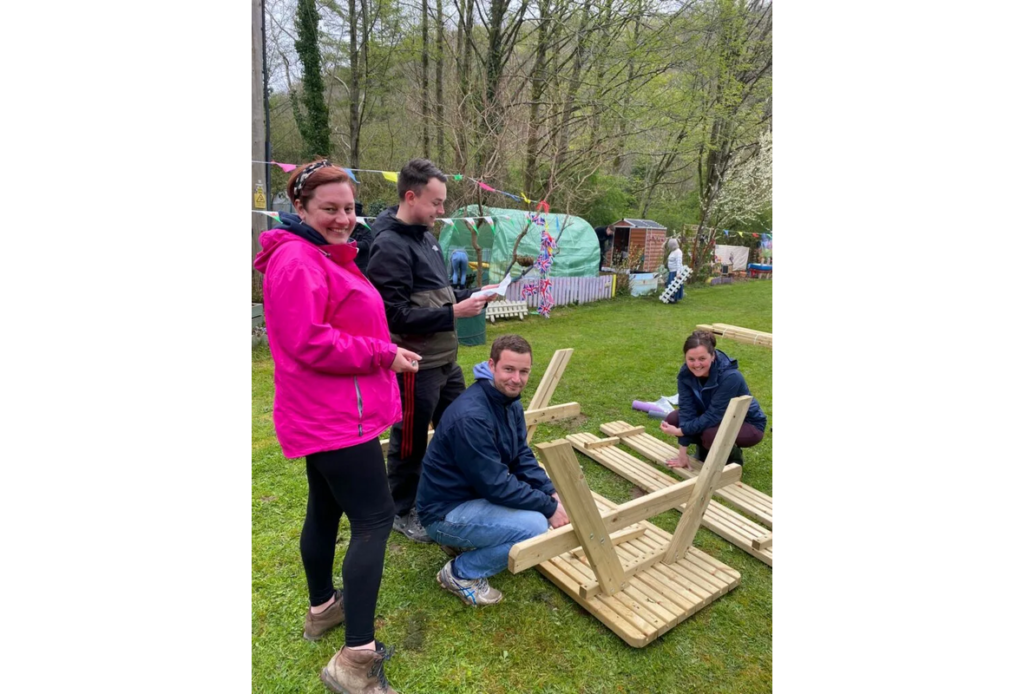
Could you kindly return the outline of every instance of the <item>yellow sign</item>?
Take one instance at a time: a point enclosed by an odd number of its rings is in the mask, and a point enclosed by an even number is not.
[[[256,190],[254,196],[254,209],[265,210],[266,208],[266,198],[264,194],[262,185],[257,185]]]

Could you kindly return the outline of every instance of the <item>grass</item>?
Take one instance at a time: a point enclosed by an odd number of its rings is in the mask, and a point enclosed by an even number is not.
[[[772,688],[772,569],[701,527],[693,544],[741,572],[741,585],[643,649],[633,649],[534,570],[514,576],[505,572],[491,580],[506,594],[504,602],[492,608],[473,610],[437,587],[434,576],[447,558],[436,546],[421,546],[392,533],[377,610],[377,639],[398,648],[387,669],[390,681],[404,694],[447,692],[563,692],[570,693],[655,692],[770,692]],[[459,362],[469,381],[472,366],[488,357],[489,345],[498,334],[521,333],[533,346],[535,371],[522,399],[528,404],[554,351],[567,346],[576,349],[551,403],[580,402],[581,417],[538,427],[535,443],[581,431],[599,434],[598,424],[618,419],[643,426],[659,437],[658,421],[631,409],[633,399],[650,401],[674,393],[683,340],[697,323],[723,322],[771,332],[771,282],[755,281],[740,284],[689,289],[682,303],[669,307],[652,298],[625,298],[554,310],[550,321],[537,316],[487,325],[488,345],[459,349]],[[266,346],[253,349],[252,382],[252,686],[254,692],[324,692],[317,672],[344,643],[343,629],[334,630],[315,645],[300,638],[307,597],[298,546],[307,492],[303,461],[283,458],[272,427],[273,364]],[[771,350],[721,339],[718,347],[738,360],[752,392],[772,421]],[[629,483],[577,453],[592,490],[622,503],[640,493]],[[771,433],[759,446],[745,451],[744,482],[772,494]],[[348,536],[348,522],[343,518],[335,566],[338,578]],[[653,521],[671,532],[681,515],[670,510]]]

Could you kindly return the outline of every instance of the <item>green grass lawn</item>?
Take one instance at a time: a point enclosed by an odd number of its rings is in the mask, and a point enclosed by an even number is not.
[[[487,609],[471,609],[437,586],[434,576],[447,559],[438,547],[418,545],[392,533],[377,610],[377,639],[398,648],[386,671],[394,686],[404,694],[446,692],[723,692],[770,692],[772,688],[772,569],[701,527],[693,544],[742,573],[741,585],[643,649],[633,649],[533,569],[517,576],[502,572],[491,581],[506,594],[503,603]],[[766,331],[772,330],[771,281],[753,281],[740,284],[690,289],[680,305],[664,305],[653,298],[623,298],[554,310],[549,321],[538,316],[487,323],[487,346],[459,348],[459,362],[470,383],[472,366],[488,357],[490,343],[500,334],[519,333],[533,345],[535,369],[522,399],[528,404],[555,349],[571,347],[575,350],[551,403],[580,402],[581,417],[538,427],[534,444],[584,430],[600,436],[599,424],[623,419],[663,438],[657,421],[631,409],[633,399],[652,401],[675,392],[683,339],[700,323],[723,322]],[[252,679],[254,692],[323,692],[317,672],[344,643],[343,628],[335,629],[315,645],[300,638],[308,602],[298,543],[307,494],[304,461],[283,458],[272,425],[273,364],[266,346],[253,350],[252,380]],[[772,425],[772,350],[722,339],[718,347],[735,358]],[[618,503],[642,493],[628,482],[577,453],[592,489]],[[744,482],[772,494],[772,439],[769,431],[760,445],[745,451]],[[347,520],[343,518],[335,567],[338,577],[349,534]],[[681,515],[670,510],[653,521],[671,532]]]

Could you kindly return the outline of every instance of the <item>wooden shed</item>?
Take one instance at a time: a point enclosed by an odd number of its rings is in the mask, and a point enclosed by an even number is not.
[[[645,272],[655,272],[663,263],[663,259],[667,228],[651,220],[625,218],[608,227],[614,229],[613,242],[605,259],[607,265],[626,264],[630,256],[636,257],[639,261],[629,269]]]

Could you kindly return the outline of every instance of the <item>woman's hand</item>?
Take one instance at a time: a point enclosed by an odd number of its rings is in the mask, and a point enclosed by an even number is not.
[[[693,470],[690,466],[690,455],[685,446],[679,446],[679,458],[671,458],[665,462],[670,468],[681,468],[684,470]]]
[[[678,427],[673,426],[665,421],[660,422],[660,427],[663,432],[667,434],[678,438],[684,435],[682,429]]]
[[[421,359],[421,356],[409,350],[397,346],[396,356],[390,368],[396,373],[417,372],[419,368],[418,364]]]

